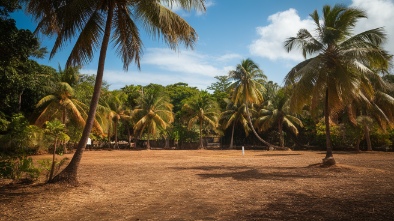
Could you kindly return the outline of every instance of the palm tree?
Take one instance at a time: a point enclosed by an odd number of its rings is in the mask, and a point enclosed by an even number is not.
[[[72,118],[74,118],[80,125],[84,125],[85,121],[81,113],[84,109],[84,104],[79,101],[73,97],[74,91],[68,83],[64,82],[59,82],[53,94],[48,95],[44,97],[37,103],[36,108],[43,108],[40,115],[38,117],[35,122],[35,125],[42,127],[46,121],[50,119],[57,118],[61,121],[62,124],[66,124],[67,122],[68,113],[70,113]]]
[[[150,136],[157,134],[158,130],[162,129],[163,130],[170,126],[174,120],[174,116],[172,111],[173,105],[169,101],[169,97],[160,90],[153,90],[155,89],[146,91],[140,98],[139,101],[139,105],[133,112],[133,118],[136,118],[136,122],[134,126],[134,131],[139,131],[141,136],[144,132],[147,133],[147,150],[151,149],[150,144]]]
[[[248,58],[237,65],[236,70],[229,71],[229,77],[236,81],[230,85],[230,89],[232,89],[232,102],[237,105],[241,104],[245,104],[246,111],[248,119],[249,125],[256,137],[262,142],[269,147],[274,146],[260,137],[254,128],[252,123],[251,116],[249,109],[249,105],[260,104],[264,101],[262,93],[266,90],[263,86],[264,81],[266,77],[263,72],[255,62]]]
[[[246,108],[245,104],[241,104],[239,107],[233,104],[229,99],[225,99],[225,100],[227,104],[227,108],[221,115],[221,119],[223,122],[223,129],[227,129],[228,127],[232,126],[232,131],[230,145],[229,149],[233,149],[233,143],[235,127],[237,123],[242,125],[242,126],[247,137],[249,134],[250,129],[248,125],[248,121],[246,112]]]
[[[182,108],[182,112],[184,113],[184,117],[188,120],[188,127],[189,131],[195,124],[198,124],[199,129],[200,141],[200,149],[204,148],[203,141],[202,136],[203,138],[203,130],[205,122],[207,127],[210,126],[216,129],[218,126],[219,111],[219,107],[217,103],[207,91],[201,91],[201,92],[190,98],[186,100],[185,104]]]
[[[76,42],[72,49],[66,65],[71,66],[78,66],[91,61],[96,48],[101,45],[100,50],[96,79],[88,116],[84,130],[76,151],[69,165],[53,181],[63,181],[77,184],[77,170],[93,124],[99,99],[107,50],[111,36],[123,63],[123,68],[127,71],[129,64],[134,61],[140,68],[140,58],[142,51],[142,42],[137,22],[142,23],[143,27],[154,37],[163,38],[170,48],[176,49],[181,42],[187,47],[192,47],[197,39],[197,35],[194,29],[182,18],[163,5],[163,3],[171,6],[175,4],[186,10],[195,9],[205,11],[204,0],[127,0],[87,0],[83,1],[75,0],[64,1],[60,0],[43,1],[39,0],[26,0],[27,4],[27,10],[39,21],[37,29],[45,34],[56,34],[56,40],[51,53],[51,57],[68,41],[76,37]]]
[[[323,164],[330,165],[336,164],[332,152],[332,147],[329,121],[330,115],[339,111],[343,108],[345,104],[349,103],[354,99],[364,99],[359,93],[361,89],[371,95],[373,90],[369,81],[365,76],[375,73],[370,69],[368,64],[372,61],[376,61],[381,64],[387,63],[389,55],[381,48],[381,44],[385,38],[385,35],[382,28],[378,28],[369,30],[352,36],[352,31],[358,19],[366,17],[365,11],[340,5],[330,6],[327,5],[323,7],[323,17],[321,18],[316,10],[310,15],[316,26],[316,37],[312,35],[307,29],[300,29],[296,37],[288,38],[285,43],[286,50],[290,51],[294,48],[301,48],[305,60],[294,67],[287,75],[285,79],[285,84],[293,87],[293,91],[290,104],[291,109],[296,110],[300,110],[305,104],[310,103],[312,110],[316,110],[320,101],[324,102],[324,108],[327,152]]]
[[[259,131],[263,132],[276,125],[278,127],[279,137],[279,146],[283,148],[284,144],[283,125],[292,133],[296,136],[298,135],[298,130],[297,126],[303,127],[301,120],[296,117],[289,114],[288,109],[288,98],[289,96],[285,93],[284,89],[279,89],[276,93],[275,97],[271,100],[268,100],[266,106],[260,110],[260,116],[256,120],[256,124],[259,129]]]
[[[115,138],[115,147],[119,149],[118,142],[118,125],[121,120],[125,121],[131,119],[131,112],[126,106],[127,96],[124,92],[117,90],[115,90],[108,93],[103,96],[103,101],[102,105],[105,110],[108,119],[107,123],[108,133],[107,133],[109,141],[110,141],[111,129],[113,129]]]

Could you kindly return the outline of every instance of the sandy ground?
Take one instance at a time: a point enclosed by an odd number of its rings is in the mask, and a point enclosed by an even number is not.
[[[79,180],[81,184],[77,187],[67,187],[56,184],[49,185],[37,184],[30,185],[8,184],[4,179],[0,185],[0,220],[159,220],[309,220],[394,220],[394,153],[377,152],[365,153],[333,152],[338,165],[330,168],[321,168],[313,164],[319,163],[324,156],[324,152],[284,151],[246,151],[244,157],[241,151],[233,150],[144,150],[140,151],[85,151],[79,171]],[[50,155],[34,156],[34,159],[50,158]]]

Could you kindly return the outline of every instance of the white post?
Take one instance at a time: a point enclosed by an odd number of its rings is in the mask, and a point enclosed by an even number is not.
[[[242,154],[243,156],[245,151],[244,150],[244,146],[242,146]]]

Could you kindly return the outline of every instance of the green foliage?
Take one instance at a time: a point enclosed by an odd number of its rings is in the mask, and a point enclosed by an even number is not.
[[[0,141],[2,144],[2,152],[10,154],[32,154],[36,152],[41,144],[42,138],[42,131],[37,127],[29,124],[25,117],[21,114],[15,114],[11,119],[11,121],[8,126],[6,135],[0,137]]]
[[[52,164],[52,163],[50,159],[41,159],[43,160],[38,160],[37,162],[39,166],[38,165],[39,172],[40,170],[41,175],[45,175],[46,179],[46,181],[48,181]],[[69,161],[69,158],[66,157],[59,161],[55,161],[55,169],[54,173],[56,174],[65,163]]]
[[[0,178],[2,178],[11,179],[15,181],[19,181],[23,179],[25,180],[29,180],[33,181],[37,179],[38,178],[40,174],[40,170],[33,165],[33,161],[32,158],[29,158],[25,156],[21,156],[13,157],[9,156],[5,156],[0,158]]]

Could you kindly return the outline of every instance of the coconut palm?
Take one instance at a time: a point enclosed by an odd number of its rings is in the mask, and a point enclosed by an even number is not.
[[[118,127],[119,123],[122,119],[124,121],[132,119],[131,118],[131,110],[129,110],[126,106],[127,96],[124,92],[116,90],[114,90],[104,95],[102,101],[102,105],[104,109],[104,111],[107,116],[107,127],[108,131],[107,135],[110,142],[111,133],[111,129],[113,129],[114,134],[115,138],[115,147],[119,149],[118,142]]]
[[[221,117],[223,128],[224,129],[228,129],[231,125],[232,129],[232,133],[231,136],[230,147],[228,148],[232,149],[233,147],[234,133],[236,124],[240,124],[243,128],[246,135],[247,137],[249,134],[250,129],[248,125],[248,121],[246,111],[246,107],[244,103],[239,106],[234,105],[229,99],[225,99],[226,104],[227,102],[227,107],[225,111],[221,113]]]
[[[35,125],[42,127],[46,121],[56,118],[60,120],[62,124],[67,124],[67,118],[70,117],[74,118],[80,125],[84,125],[85,121],[81,113],[85,109],[85,105],[73,97],[74,91],[68,83],[64,82],[59,82],[53,94],[48,95],[44,97],[37,103],[36,108],[42,109],[40,114],[35,121]]]
[[[267,105],[260,110],[259,117],[257,118],[255,123],[257,128],[259,128],[259,131],[263,132],[269,129],[274,126],[277,126],[279,135],[279,146],[283,148],[284,144],[283,125],[290,132],[297,136],[298,134],[298,130],[297,126],[302,127],[303,125],[300,119],[296,117],[291,115],[288,111],[288,96],[284,89],[279,89],[276,93],[275,97],[271,100],[267,100]]]
[[[343,109],[344,105],[349,103],[354,99],[370,99],[373,93],[373,89],[370,82],[366,76],[375,73],[370,69],[368,64],[372,61],[382,64],[387,63],[388,57],[387,52],[381,49],[381,44],[385,38],[385,35],[382,28],[377,28],[353,35],[352,31],[358,19],[366,17],[365,11],[340,5],[330,6],[327,5],[323,7],[323,17],[320,17],[316,10],[310,15],[316,26],[316,36],[312,35],[308,30],[304,29],[299,30],[297,36],[288,38],[284,44],[288,52],[296,48],[300,48],[305,59],[293,68],[287,75],[285,79],[285,85],[293,87],[290,105],[292,110],[301,110],[305,104],[310,104],[311,110],[317,110],[321,101],[323,102],[325,119],[326,135],[326,143],[327,149],[325,158],[323,161],[326,165],[335,164],[332,152],[332,146],[330,134],[330,126],[329,121],[330,115]],[[368,97],[361,96],[360,90],[363,90]]]
[[[174,116],[172,111],[173,105],[169,101],[169,97],[160,90],[148,90],[141,96],[139,100],[139,104],[133,112],[133,117],[136,122],[134,126],[134,130],[139,132],[140,134],[147,133],[147,150],[151,149],[150,144],[150,139],[151,135],[156,136],[159,130],[163,130],[167,128],[174,120]]]
[[[204,148],[203,141],[203,132],[204,126],[207,127],[211,126],[213,128],[217,128],[218,124],[219,114],[219,107],[217,103],[207,91],[201,91],[201,92],[190,98],[186,100],[186,101],[182,108],[183,113],[188,122],[188,130],[192,129],[195,124],[198,124],[200,140],[200,144],[199,148]]]
[[[246,59],[236,66],[236,70],[229,71],[229,77],[235,81],[229,86],[232,91],[232,102],[237,105],[241,104],[245,104],[246,111],[249,125],[256,137],[262,142],[269,147],[274,146],[260,137],[254,128],[253,125],[249,109],[249,105],[258,104],[262,104],[263,100],[263,93],[265,90],[263,84],[266,77],[263,72],[256,63],[250,59]]]
[[[129,64],[134,61],[140,68],[140,59],[142,51],[142,41],[137,23],[141,23],[144,28],[154,37],[162,38],[172,49],[176,49],[181,42],[187,47],[192,47],[197,39],[197,35],[195,31],[186,21],[162,4],[171,6],[175,4],[186,10],[195,9],[205,11],[204,0],[164,0],[160,1],[154,0],[87,0],[83,1],[75,0],[23,0],[28,2],[27,9],[38,21],[37,30],[50,35],[55,33],[56,37],[54,46],[51,52],[51,58],[68,41],[75,38],[76,40],[66,64],[68,66],[78,66],[91,61],[95,51],[100,45],[100,50],[95,85],[88,116],[84,130],[76,151],[69,165],[53,181],[66,181],[70,183],[77,183],[77,170],[94,121],[96,110],[98,104],[103,76],[107,50],[112,34],[112,40],[123,63],[123,68],[127,71]]]

